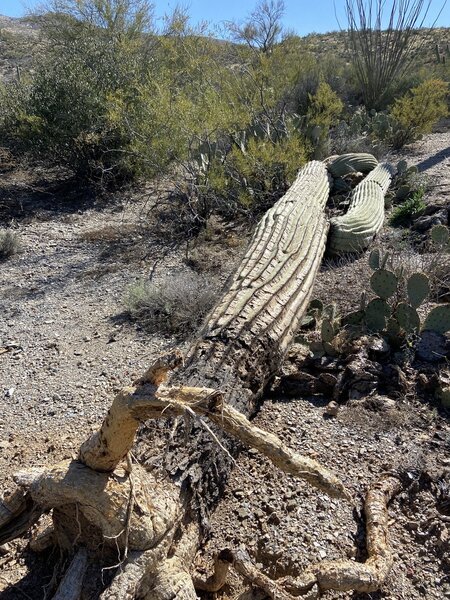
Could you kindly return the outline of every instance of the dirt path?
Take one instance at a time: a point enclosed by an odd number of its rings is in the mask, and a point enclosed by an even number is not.
[[[154,356],[175,343],[174,339],[147,335],[120,318],[126,287],[148,273],[149,263],[162,249],[160,239],[147,240],[153,255],[126,261],[121,253],[123,238],[132,238],[138,247],[140,233],[135,226],[143,215],[140,203],[126,203],[122,206],[53,212],[44,210],[31,220],[16,220],[24,251],[0,265],[0,347],[9,350],[0,355],[0,489],[7,487],[11,473],[30,465],[47,464],[71,456],[90,430],[96,428],[115,392],[141,374]],[[360,501],[355,510],[316,493],[303,484],[287,480],[253,452],[243,452],[228,491],[214,518],[215,533],[207,550],[244,543],[262,568],[274,576],[295,572],[316,560],[345,557],[362,559],[363,527]],[[384,471],[402,465],[415,478],[419,472],[428,472],[431,480],[437,471],[450,470],[450,428],[433,408],[412,395],[396,399],[396,411],[387,415],[344,407],[335,420],[323,417],[324,400],[301,397],[290,399],[278,396],[266,402],[255,422],[283,437],[291,446],[333,467],[360,500],[366,485]],[[384,591],[369,597],[394,600],[450,597],[450,565],[445,554],[447,533],[426,531],[424,524],[435,502],[430,483],[418,479],[413,506],[403,496],[392,505],[392,536],[397,562]],[[447,201],[450,190],[450,133],[438,133],[406,151],[411,164],[422,164],[435,185],[427,201]],[[317,281],[316,295],[330,294],[337,302],[356,302],[368,281],[366,256],[357,261],[323,269]],[[42,599],[45,593],[35,580],[26,579],[30,556],[0,553],[0,597]],[[156,276],[185,267],[180,252],[169,251]],[[241,584],[236,580],[224,597],[244,598]],[[327,593],[324,598],[370,598],[362,595]],[[110,241],[92,241],[106,226]],[[11,548],[24,547],[23,541],[11,544]],[[13,189],[7,175],[4,184]]]

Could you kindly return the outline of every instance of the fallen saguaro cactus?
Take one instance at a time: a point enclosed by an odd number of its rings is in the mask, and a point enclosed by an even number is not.
[[[368,153],[349,153],[325,159],[325,162],[330,173],[334,178],[343,177],[351,173],[368,173],[374,169],[378,164],[378,160],[372,155]]]
[[[385,212],[384,197],[389,187],[394,171],[393,167],[388,163],[381,163],[371,171],[367,177],[353,190],[349,209],[345,215],[330,219],[329,252],[333,254],[341,254],[359,252],[367,248],[373,238],[383,225]]]
[[[111,583],[100,595],[104,600],[163,599],[193,600],[197,598],[190,570],[196,552],[208,526],[209,515],[220,498],[241,442],[255,447],[288,473],[303,478],[335,497],[349,498],[345,487],[332,473],[315,461],[292,452],[276,437],[260,430],[249,421],[269,380],[276,372],[308,304],[314,280],[324,253],[328,228],[324,211],[330,188],[330,178],[324,163],[313,161],[302,168],[291,188],[264,216],[234,277],[185,358],[178,350],[159,358],[138,382],[117,395],[100,428],[81,446],[78,459],[19,473],[14,476],[17,488],[0,503],[0,544],[21,535],[45,512],[52,512],[53,530],[41,534],[39,544],[56,544],[71,563],[53,598],[77,598],[87,564],[117,571]],[[145,441],[158,447],[166,446],[163,463],[149,472],[132,462],[130,453],[139,426],[145,419],[170,419],[170,430],[154,429]]]

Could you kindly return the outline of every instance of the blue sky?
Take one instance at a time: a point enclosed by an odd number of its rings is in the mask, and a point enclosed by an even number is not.
[[[301,35],[313,32],[324,32],[338,29],[335,13],[333,0],[285,0],[286,8],[284,23],[286,27]],[[180,4],[188,7],[193,22],[204,20],[214,23],[233,19],[240,20],[244,19],[256,4],[256,0],[181,0]],[[11,16],[20,16],[25,14],[26,10],[39,4],[42,0],[0,0],[0,14]],[[154,0],[156,16],[170,12],[179,3],[175,0]],[[441,26],[450,27],[450,2],[448,2],[442,12],[437,24]],[[336,0],[337,12],[343,25],[345,21],[342,8],[345,0]],[[427,25],[431,22],[442,4],[439,0],[435,0]]]

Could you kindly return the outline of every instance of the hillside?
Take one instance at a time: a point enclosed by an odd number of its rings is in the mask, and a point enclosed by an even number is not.
[[[42,26],[42,17],[35,17],[13,18],[0,15],[0,78],[6,81],[17,76],[17,67],[26,70],[29,66],[32,58],[39,50],[39,36]],[[417,36],[417,43],[420,48],[417,57],[417,65],[422,66],[435,66],[450,60],[450,28],[437,28],[433,30],[421,30]],[[348,53],[346,49],[346,32],[336,31],[322,34],[312,33],[302,38],[302,50],[310,52],[319,60],[326,58],[348,60]],[[217,43],[222,43],[219,39]]]
[[[0,80],[7,81],[17,76],[18,69],[28,70],[32,57],[39,47],[39,38],[40,26],[38,18],[13,18],[0,15]]]

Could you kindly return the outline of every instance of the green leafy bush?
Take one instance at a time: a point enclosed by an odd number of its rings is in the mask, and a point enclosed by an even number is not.
[[[64,8],[64,12],[50,13],[44,22],[44,34],[48,41],[46,53],[35,58],[33,75],[4,86],[0,98],[0,131],[3,142],[33,156],[51,163],[69,168],[81,179],[100,181],[122,179],[136,176],[143,168],[156,173],[155,167],[134,151],[133,141],[137,134],[129,128],[128,116],[140,107],[142,85],[148,76],[148,66],[143,59],[146,52],[144,29],[148,19],[148,8],[144,0],[107,0],[103,2],[68,0],[55,6]]]
[[[448,90],[448,84],[442,80],[430,79],[412,89],[400,99],[396,100],[390,111],[390,115],[393,120],[392,144],[395,148],[399,148],[408,143],[415,141],[423,134],[431,132],[432,128],[439,120],[448,114],[447,100]]]
[[[257,214],[264,211],[280,198],[292,183],[300,167],[306,162],[308,155],[308,147],[303,138],[296,132],[276,142],[267,139],[252,136],[244,148],[236,144],[222,161],[216,160],[208,174],[209,192],[215,195],[220,206],[227,210],[244,211],[249,211]]]
[[[425,209],[426,205],[423,198],[424,194],[422,190],[418,190],[409,198],[393,210],[390,219],[390,224],[395,227],[407,227],[416,217],[420,216]]]

